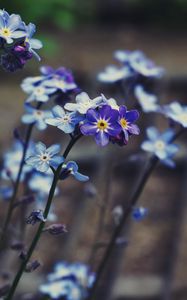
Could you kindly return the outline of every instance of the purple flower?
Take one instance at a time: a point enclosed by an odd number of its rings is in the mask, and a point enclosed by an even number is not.
[[[120,124],[125,137],[126,141],[128,141],[130,135],[134,135],[133,134],[137,135],[141,132],[140,131],[137,125],[133,123],[139,118],[139,114],[137,110],[135,110],[127,111],[127,108],[124,106],[120,106],[119,111],[119,124]]]
[[[95,109],[89,109],[87,112],[86,116],[86,120],[84,124],[80,126],[80,129],[83,135],[94,135],[95,137],[96,143],[101,146],[104,146],[108,144],[110,137],[110,136],[114,137],[118,135],[121,131],[121,127],[118,123],[119,112],[117,110],[113,109],[108,105],[103,105],[98,111]]]

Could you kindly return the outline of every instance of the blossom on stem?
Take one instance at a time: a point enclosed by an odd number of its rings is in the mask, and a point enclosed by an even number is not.
[[[24,28],[26,33],[25,44],[26,42],[29,46],[29,50],[39,61],[41,60],[39,55],[34,51],[37,50],[38,50],[42,48],[43,46],[42,42],[40,40],[33,38],[33,36],[36,31],[36,26],[32,23],[30,23],[27,25],[24,24]]]
[[[93,100],[89,98],[88,94],[84,92],[83,92],[79,94],[78,94],[75,99],[76,103],[66,103],[64,107],[66,109],[70,111],[74,111],[74,112],[78,111],[81,114],[86,114],[88,110],[88,109],[92,108],[96,108],[97,107],[102,103],[103,99],[103,97],[101,96],[94,98]]]
[[[168,105],[163,106],[163,111],[164,115],[183,126],[185,128],[187,128],[187,105],[181,105],[179,102],[175,101]]]
[[[128,67],[118,67],[114,65],[109,65],[111,66],[107,66],[103,72],[101,72],[97,75],[97,79],[102,82],[107,83],[114,83],[127,78],[131,76],[131,73]]]
[[[117,110],[113,109],[108,105],[105,105],[98,109],[99,110],[93,109],[89,109],[86,114],[86,118],[84,122],[80,127],[81,133],[84,135],[94,135],[96,143],[101,146],[105,146],[109,143],[110,137],[114,137],[118,135],[121,131],[121,127],[118,123],[119,112]]]
[[[69,161],[66,165],[64,162],[60,176],[60,179],[63,180],[70,176],[71,175],[72,175],[79,181],[85,182],[89,180],[89,177],[78,172],[78,165],[73,161]]]
[[[129,67],[130,71],[135,73],[133,74],[136,74],[141,75],[147,77],[154,77],[158,78],[162,76],[164,72],[163,68],[155,66],[155,64],[149,59],[145,56],[143,52],[139,51],[118,50],[114,52],[114,56],[118,61]]]
[[[161,162],[170,167],[174,167],[175,165],[174,161],[172,159],[174,155],[178,152],[179,147],[171,142],[171,141],[174,136],[174,131],[171,129],[166,130],[165,132],[161,133],[154,127],[148,127],[146,131],[149,140],[144,141],[141,146],[142,149],[146,151],[151,152],[160,159]]]
[[[46,123],[50,125],[55,126],[61,130],[66,133],[72,133],[75,129],[75,127],[83,118],[80,116],[75,112],[68,113],[64,111],[64,110],[61,106],[57,105],[52,109],[53,117],[47,118],[45,121]]]
[[[35,154],[34,152],[32,156],[30,156],[25,160],[27,164],[33,167],[37,170],[41,172],[46,172],[49,170],[50,166],[56,168],[64,161],[64,158],[61,156],[56,155],[60,150],[60,146],[57,144],[53,145],[48,148],[41,142],[37,142],[39,143],[35,144]]]
[[[148,93],[144,90],[143,86],[139,85],[136,85],[134,93],[136,98],[141,107],[142,111],[146,113],[153,112],[158,112],[160,107],[157,102],[158,100],[158,99],[155,95]]]
[[[40,130],[43,130],[47,128],[47,126],[45,120],[51,116],[51,112],[49,111],[44,111],[37,109],[33,108],[31,105],[27,104],[25,104],[25,109],[27,113],[23,115],[21,119],[23,123],[28,124],[30,124],[35,123],[37,128]]]

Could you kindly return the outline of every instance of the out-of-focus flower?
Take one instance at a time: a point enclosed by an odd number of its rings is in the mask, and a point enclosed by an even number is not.
[[[116,100],[113,98],[111,98],[107,99],[103,94],[101,95],[103,99],[103,102],[100,104],[104,105],[104,104],[108,105],[113,109],[119,110],[119,105],[118,105]]]
[[[40,40],[33,38],[32,38],[34,34],[36,31],[36,26],[34,24],[30,23],[26,26],[24,23],[24,27],[26,32],[26,36],[25,43],[27,43],[29,46],[29,50],[39,61],[41,60],[39,55],[37,54],[35,50],[38,50],[42,48],[43,46],[42,42]]]
[[[18,141],[16,141],[13,145],[12,149],[6,152],[4,156],[4,160],[3,168],[1,172],[1,175],[3,179],[10,179],[14,181],[16,180],[20,166],[21,158],[22,160],[23,150],[23,145]],[[30,166],[26,165],[24,165],[21,177],[21,181],[24,180],[26,174],[32,170],[32,169]],[[28,150],[28,155],[32,150],[32,142]]]
[[[52,95],[55,91],[56,93],[56,88],[51,88],[47,87],[43,84],[42,77],[40,76],[36,77],[29,77],[23,80],[21,86],[24,92],[28,93],[29,95],[29,96],[26,100],[26,102],[31,102],[35,100],[41,102],[46,102],[49,100],[51,93]]]
[[[166,130],[165,132],[161,133],[154,127],[150,127],[146,130],[149,140],[144,141],[141,146],[142,149],[146,151],[151,152],[160,159],[160,161],[167,165],[167,166],[174,167],[175,165],[174,161],[172,159],[173,157],[177,152],[179,148],[178,146],[172,143],[171,142],[171,138],[172,139],[174,135],[174,131],[171,129]]]
[[[112,211],[112,213],[114,220],[115,224],[117,225],[119,224],[122,217],[123,217],[124,211],[122,206],[120,205],[118,205],[114,207]]]
[[[28,183],[29,188],[34,192],[37,192],[38,196],[43,199],[43,197],[44,197],[49,194],[49,191],[52,184],[53,179],[53,175],[52,174],[38,173],[37,172],[33,174],[29,180]],[[56,195],[58,190],[56,188],[55,195]]]
[[[94,98],[93,100],[89,98],[88,94],[84,92],[83,92],[79,94],[78,94],[75,99],[76,103],[69,103],[65,104],[64,108],[70,111],[74,111],[75,112],[77,111],[81,114],[86,114],[89,108],[95,108],[99,106],[99,104],[101,104],[103,100],[103,97],[101,96]]]
[[[3,200],[6,199],[4,200],[11,198],[13,193],[13,189],[11,187],[7,186],[1,186],[0,189],[0,196]]]
[[[89,180],[89,177],[78,172],[78,166],[75,161],[70,161],[66,164],[63,164],[62,170],[60,175],[60,179],[63,180],[70,176],[71,175],[72,175],[79,181],[85,182]]]
[[[132,75],[129,68],[127,67],[118,67],[114,65],[109,65],[111,66],[107,66],[104,71],[98,74],[97,79],[102,82],[107,83],[114,83],[124,79],[128,78]]]
[[[140,104],[142,110],[146,113],[152,112],[156,112],[160,111],[160,107],[157,102],[158,100],[158,99],[155,95],[148,93],[144,90],[143,86],[139,85],[135,87],[135,91],[134,91],[136,99],[137,99],[139,104]]]
[[[27,113],[23,115],[21,119],[23,123],[28,124],[30,124],[35,123],[37,128],[40,130],[43,130],[47,128],[47,126],[45,120],[51,116],[51,112],[49,111],[44,111],[37,109],[34,108],[28,104],[25,104],[25,109]]]
[[[87,265],[80,263],[69,264],[65,262],[60,263],[56,264],[54,272],[48,275],[48,282],[40,286],[40,292],[47,294],[53,299],[57,299],[61,297],[65,297],[65,299],[70,300],[78,300],[85,299],[88,295],[88,290],[92,285],[95,279],[95,274],[91,273]]]
[[[61,106],[57,105],[52,109],[53,117],[49,118],[46,119],[45,122],[50,125],[55,126],[61,130],[66,133],[71,133],[74,131],[76,124],[78,124],[83,118],[80,116],[75,112],[69,113],[65,112],[63,108]]]
[[[148,209],[143,207],[137,207],[139,208],[134,208],[132,212],[132,216],[135,221],[140,221],[144,219],[147,215],[148,213]]]
[[[118,61],[124,64],[124,66],[129,67],[130,71],[143,76],[148,77],[154,77],[158,78],[162,76],[164,72],[163,68],[155,66],[155,64],[149,59],[140,51],[133,51],[121,50],[117,50],[116,52],[115,50],[114,56]]]
[[[163,107],[163,111],[164,115],[168,117],[174,121],[178,123],[184,127],[186,128],[187,126],[187,106],[185,105],[181,105],[179,102],[175,101],[168,105],[166,105]]]
[[[104,105],[97,111],[98,110],[90,109],[88,110],[86,115],[86,119],[83,125],[80,126],[80,129],[83,135],[94,135],[96,143],[101,146],[106,146],[109,142],[110,135],[114,137],[118,135],[121,131],[121,127],[118,123],[119,112],[118,111],[113,109],[108,105]]]
[[[37,142],[39,143],[35,144],[35,153],[33,153],[33,155],[26,158],[26,163],[31,166],[35,168],[37,170],[41,172],[47,172],[50,167],[51,166],[55,168],[59,166],[62,162],[63,164],[64,159],[62,156],[58,156],[56,155],[60,150],[60,146],[57,144],[53,145],[48,148],[42,143],[41,142]]]

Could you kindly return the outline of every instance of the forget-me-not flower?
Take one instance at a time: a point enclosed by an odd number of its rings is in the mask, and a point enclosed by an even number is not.
[[[50,125],[55,126],[61,130],[66,133],[71,133],[74,131],[76,124],[78,124],[83,118],[80,116],[75,112],[65,112],[63,108],[61,106],[57,105],[52,109],[53,117],[47,118],[45,121],[46,123]]]
[[[7,44],[9,44],[13,43],[14,39],[16,39],[21,38],[26,36],[26,34],[24,30],[19,30],[21,26],[22,22],[22,21],[19,15],[13,14],[9,15],[6,11],[1,11],[0,18],[0,37],[6,40]]]
[[[42,80],[44,79],[40,76],[37,77],[29,77],[23,80],[21,86],[24,92],[28,93],[29,95],[29,96],[26,100],[27,103],[35,100],[41,102],[46,102],[49,100],[51,93],[52,95],[55,91],[56,93],[56,88],[50,88],[45,86]]]
[[[35,144],[35,153],[33,153],[33,155],[26,158],[26,163],[31,166],[35,168],[37,170],[41,172],[47,172],[51,166],[55,168],[59,166],[62,162],[63,164],[64,159],[62,156],[56,155],[60,150],[60,146],[57,144],[53,145],[48,148],[41,142],[37,142],[39,143]]]
[[[163,72],[163,68],[155,66],[155,64],[142,53],[144,52],[138,51],[118,50],[116,52],[115,50],[114,56],[117,60],[130,68],[130,70],[136,74],[138,74],[147,77],[158,77],[158,78],[162,76],[164,71]]]
[[[92,108],[96,108],[97,107],[102,103],[103,99],[102,95],[91,100],[87,93],[83,92],[79,94],[78,94],[75,99],[76,103],[66,103],[64,107],[66,109],[70,111],[74,111],[74,112],[78,111],[81,114],[86,114],[88,110],[88,109]]]
[[[129,68],[125,67],[118,67],[114,65],[109,65],[111,66],[107,66],[103,72],[101,72],[97,75],[97,79],[102,82],[107,83],[114,83],[127,78],[131,76],[131,73]]]
[[[70,264],[66,262],[60,262],[56,264],[56,265],[53,273],[49,274],[47,278],[48,282],[40,286],[40,292],[47,294],[53,299],[57,299],[61,297],[65,297],[65,299],[70,300],[80,300],[85,299],[88,295],[88,289],[92,286],[95,279],[94,273],[91,273],[87,265],[80,263],[74,263]]]
[[[158,100],[158,99],[155,95],[148,93],[144,90],[143,86],[139,85],[138,84],[135,88],[134,93],[137,100],[141,107],[143,112],[147,113],[152,112],[158,112],[160,107],[157,102]]]
[[[42,48],[43,46],[42,42],[40,40],[33,38],[33,36],[36,31],[36,26],[32,23],[30,23],[27,25],[24,24],[24,28],[26,32],[26,35],[25,42],[29,44],[29,50],[39,61],[41,60],[39,55],[37,54],[35,50],[38,50]]]
[[[104,105],[98,110],[94,109],[90,109],[87,111],[86,118],[84,122],[80,127],[80,130],[83,135],[94,135],[96,143],[101,146],[105,146],[109,143],[110,137],[111,136],[115,137],[116,136],[121,132],[121,127],[118,123],[119,112],[117,110],[113,109],[108,105]]]
[[[165,132],[161,133],[154,127],[148,127],[146,131],[149,140],[144,141],[141,145],[141,148],[146,151],[151,152],[160,159],[160,161],[167,165],[171,167],[174,167],[175,165],[174,161],[172,159],[173,157],[177,152],[179,148],[178,146],[172,143],[171,142],[171,141],[174,136],[174,131],[171,129],[166,130]]]
[[[28,104],[25,104],[25,109],[27,113],[23,115],[21,119],[23,123],[28,124],[30,124],[35,123],[37,128],[40,130],[43,130],[47,128],[47,126],[45,120],[45,119],[50,117],[51,116],[51,112],[49,111],[44,111],[37,109],[34,108]]]
[[[183,126],[185,128],[187,128],[187,105],[181,105],[179,102],[175,101],[168,105],[165,105],[163,108],[163,112],[165,116],[169,117],[169,118]]]
[[[62,169],[60,176],[60,180],[61,178],[62,180],[67,178],[67,177],[71,175],[75,177],[75,179],[77,179],[79,181],[85,182],[89,180],[89,177],[78,172],[78,165],[73,161],[69,161],[68,163],[64,163]]]

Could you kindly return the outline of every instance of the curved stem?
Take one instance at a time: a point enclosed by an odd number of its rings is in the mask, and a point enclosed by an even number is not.
[[[4,224],[2,228],[2,231],[0,239],[0,250],[2,249],[3,243],[6,236],[6,233],[11,219],[14,208],[14,203],[17,196],[17,194],[19,187],[21,177],[23,169],[25,163],[25,159],[28,147],[34,124],[30,124],[32,125],[29,125],[27,130],[26,137],[24,143],[23,152],[17,177],[15,182],[13,194],[10,201],[7,214],[5,219]]]
[[[33,253],[42,233],[43,229],[45,225],[45,222],[41,222],[34,237],[26,257],[22,263],[16,275],[12,285],[10,289],[9,293],[5,299],[6,300],[11,300],[14,294],[18,284],[24,271],[27,264]],[[59,165],[59,166],[55,172],[52,184],[50,190],[46,206],[43,215],[45,220],[46,219],[47,219],[50,209],[53,198],[61,170],[63,164]],[[64,158],[66,158],[77,140],[79,139],[81,135],[80,135],[72,139],[71,139],[64,152]]]

